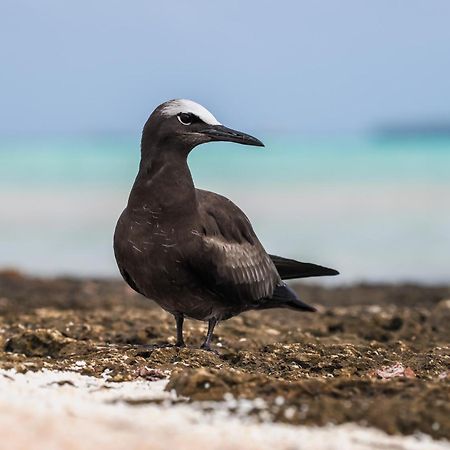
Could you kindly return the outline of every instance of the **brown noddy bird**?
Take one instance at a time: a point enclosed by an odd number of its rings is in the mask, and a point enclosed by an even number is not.
[[[208,331],[201,348],[209,349],[214,328],[217,323],[249,310],[259,310],[278,307],[304,311],[315,311],[314,307],[306,304],[281,280],[338,274],[336,270],[309,263],[305,263],[268,254],[260,243],[246,215],[230,200],[215,193],[195,188],[187,162],[190,151],[197,145],[213,141],[226,141],[255,146],[263,146],[261,141],[247,134],[225,127],[204,107],[190,100],[171,100],[157,107],[144,126],[141,143],[141,159],[138,173],[130,194],[128,202],[117,223],[114,236],[114,252],[120,272],[125,280],[135,291],[156,302],[175,317],[177,329],[177,346],[184,346],[183,333],[183,321],[185,317],[209,322]]]

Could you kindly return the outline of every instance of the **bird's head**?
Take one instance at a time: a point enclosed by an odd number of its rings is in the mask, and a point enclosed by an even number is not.
[[[193,101],[184,99],[169,100],[156,108],[149,118],[144,127],[142,141],[142,147],[167,146],[167,148],[180,149],[186,151],[187,153],[199,144],[215,141],[225,141],[254,146],[265,146],[262,142],[256,138],[245,133],[228,128],[224,126],[205,108],[199,104]]]

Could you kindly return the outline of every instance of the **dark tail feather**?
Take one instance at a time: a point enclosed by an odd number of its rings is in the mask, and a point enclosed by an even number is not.
[[[263,309],[270,308],[276,308],[285,307],[297,310],[314,312],[317,311],[314,307],[307,304],[300,300],[295,292],[288,286],[284,284],[276,287],[273,296],[262,304],[261,306]]]
[[[340,273],[333,269],[310,263],[305,263],[273,255],[269,255],[274,263],[279,274],[282,279],[291,279],[324,276],[338,275]]]

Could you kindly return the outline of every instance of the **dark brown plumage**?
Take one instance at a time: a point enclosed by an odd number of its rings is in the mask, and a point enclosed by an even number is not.
[[[247,310],[286,307],[306,311],[314,311],[313,307],[305,305],[281,279],[338,274],[332,269],[268,255],[256,236],[248,219],[239,208],[223,196],[195,188],[187,163],[187,156],[196,145],[214,140],[223,140],[261,146],[261,142],[250,136],[224,127],[204,108],[191,101],[177,100],[162,104],[151,115],[144,128],[142,140],[140,168],[126,207],[117,224],[114,239],[114,250],[119,269],[124,279],[134,290],[155,301],[163,308],[175,316],[177,325],[177,345],[184,345],[182,330],[184,316],[209,322],[208,334],[202,347],[209,348],[215,324]]]

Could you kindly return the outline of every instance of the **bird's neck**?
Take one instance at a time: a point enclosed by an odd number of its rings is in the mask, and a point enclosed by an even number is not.
[[[143,215],[148,210],[156,211],[167,214],[182,214],[186,212],[191,212],[197,208],[197,202],[194,184],[187,162],[187,154],[177,151],[168,150],[164,152],[143,152],[138,174],[130,194],[128,205],[129,209],[138,214],[142,211]]]

